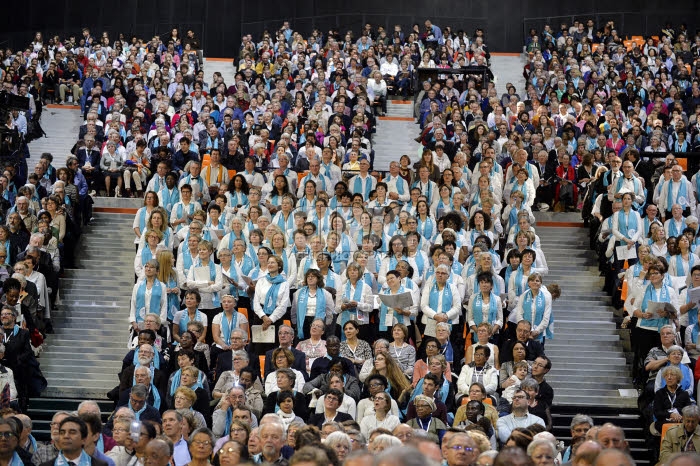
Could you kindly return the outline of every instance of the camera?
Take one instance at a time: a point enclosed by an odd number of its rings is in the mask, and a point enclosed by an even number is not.
[[[131,439],[135,442],[137,442],[140,440],[142,423],[139,421],[133,421],[130,426],[130,435]]]

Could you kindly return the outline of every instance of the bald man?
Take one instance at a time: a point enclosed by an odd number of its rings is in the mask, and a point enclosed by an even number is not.
[[[601,445],[594,441],[584,441],[575,449],[575,453],[570,465],[575,466],[589,466],[593,465],[597,457],[602,450]]]
[[[145,466],[167,466],[171,463],[173,451],[172,443],[168,443],[165,439],[157,438],[152,440],[146,445],[145,454],[145,460],[144,462]]]
[[[635,466],[634,460],[626,453],[617,449],[610,448],[602,451],[597,457],[594,466]]]

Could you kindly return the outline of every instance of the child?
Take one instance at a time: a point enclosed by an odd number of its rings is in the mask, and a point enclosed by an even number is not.
[[[503,390],[501,398],[498,404],[498,408],[499,416],[503,416],[510,413],[514,393],[519,390],[522,382],[528,376],[529,367],[527,361],[521,361],[514,364],[513,371],[513,375],[507,380],[512,380],[514,383]]]

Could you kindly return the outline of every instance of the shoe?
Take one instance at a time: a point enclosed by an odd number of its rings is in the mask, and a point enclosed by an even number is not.
[[[121,197],[121,189],[118,185],[116,188],[115,186],[115,197],[117,198]]]
[[[89,196],[92,197],[96,197],[97,194],[95,190],[93,190],[89,192]]]

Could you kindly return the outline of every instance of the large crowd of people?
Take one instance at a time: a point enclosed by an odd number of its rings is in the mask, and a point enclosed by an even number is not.
[[[622,428],[579,415],[572,419],[570,444],[564,446],[551,434],[554,391],[545,379],[552,366],[544,347],[555,335],[553,306],[561,291],[556,283],[544,283],[548,270],[532,210],[575,210],[587,201],[592,206],[587,216],[611,293],[624,278],[628,328],[633,326],[640,375],[651,382],[650,419],[658,432],[675,422],[660,450],[666,465],[692,460],[700,413],[693,400],[695,386],[688,362],[698,333],[693,283],[700,285],[700,262],[694,266],[696,183],[688,181],[668,151],[684,128],[689,145],[700,126],[697,78],[698,37],[664,28],[659,40],[626,52],[611,23],[597,30],[577,23],[554,34],[549,27],[528,37],[525,100],[511,84],[499,99],[494,84],[455,75],[415,84],[416,69],[487,66],[490,57],[484,31],[454,31],[427,21],[406,31],[365,25],[361,31],[294,31],[289,23],[258,37],[244,36],[235,61],[235,81],[226,83],[218,72],[207,82],[193,31],[149,39],[94,37],[87,28],[77,37],[44,39],[39,32],[24,52],[4,51],[1,78],[5,90],[29,96],[35,110],[50,100],[79,107],[85,119],[66,169],[51,181],[51,155],[43,156],[8,217],[5,245],[15,246],[7,260],[23,277],[5,280],[5,363],[17,356],[10,344],[33,332],[32,314],[16,301],[44,261],[57,278],[69,220],[76,226],[89,219],[89,197],[99,194],[144,198],[133,222],[135,279],[129,313],[128,351],[110,396],[116,407],[104,424],[95,401],[83,401],[76,412],[55,412],[48,444],[34,442],[25,402],[6,409],[0,424],[0,460],[15,464],[175,465],[239,464],[388,465],[634,464]],[[413,95],[422,153],[398,155],[386,172],[376,171],[372,138],[389,94]],[[24,249],[13,243],[20,225],[32,221],[24,202],[37,212],[37,244]],[[36,289],[47,323],[54,291],[45,272]],[[662,64],[675,72],[649,71],[649,54],[660,49],[667,53]],[[647,136],[661,140],[660,161],[643,149]],[[18,112],[7,123],[16,128],[33,115]],[[687,353],[673,341],[684,325]],[[678,237],[667,248],[663,234]]]

